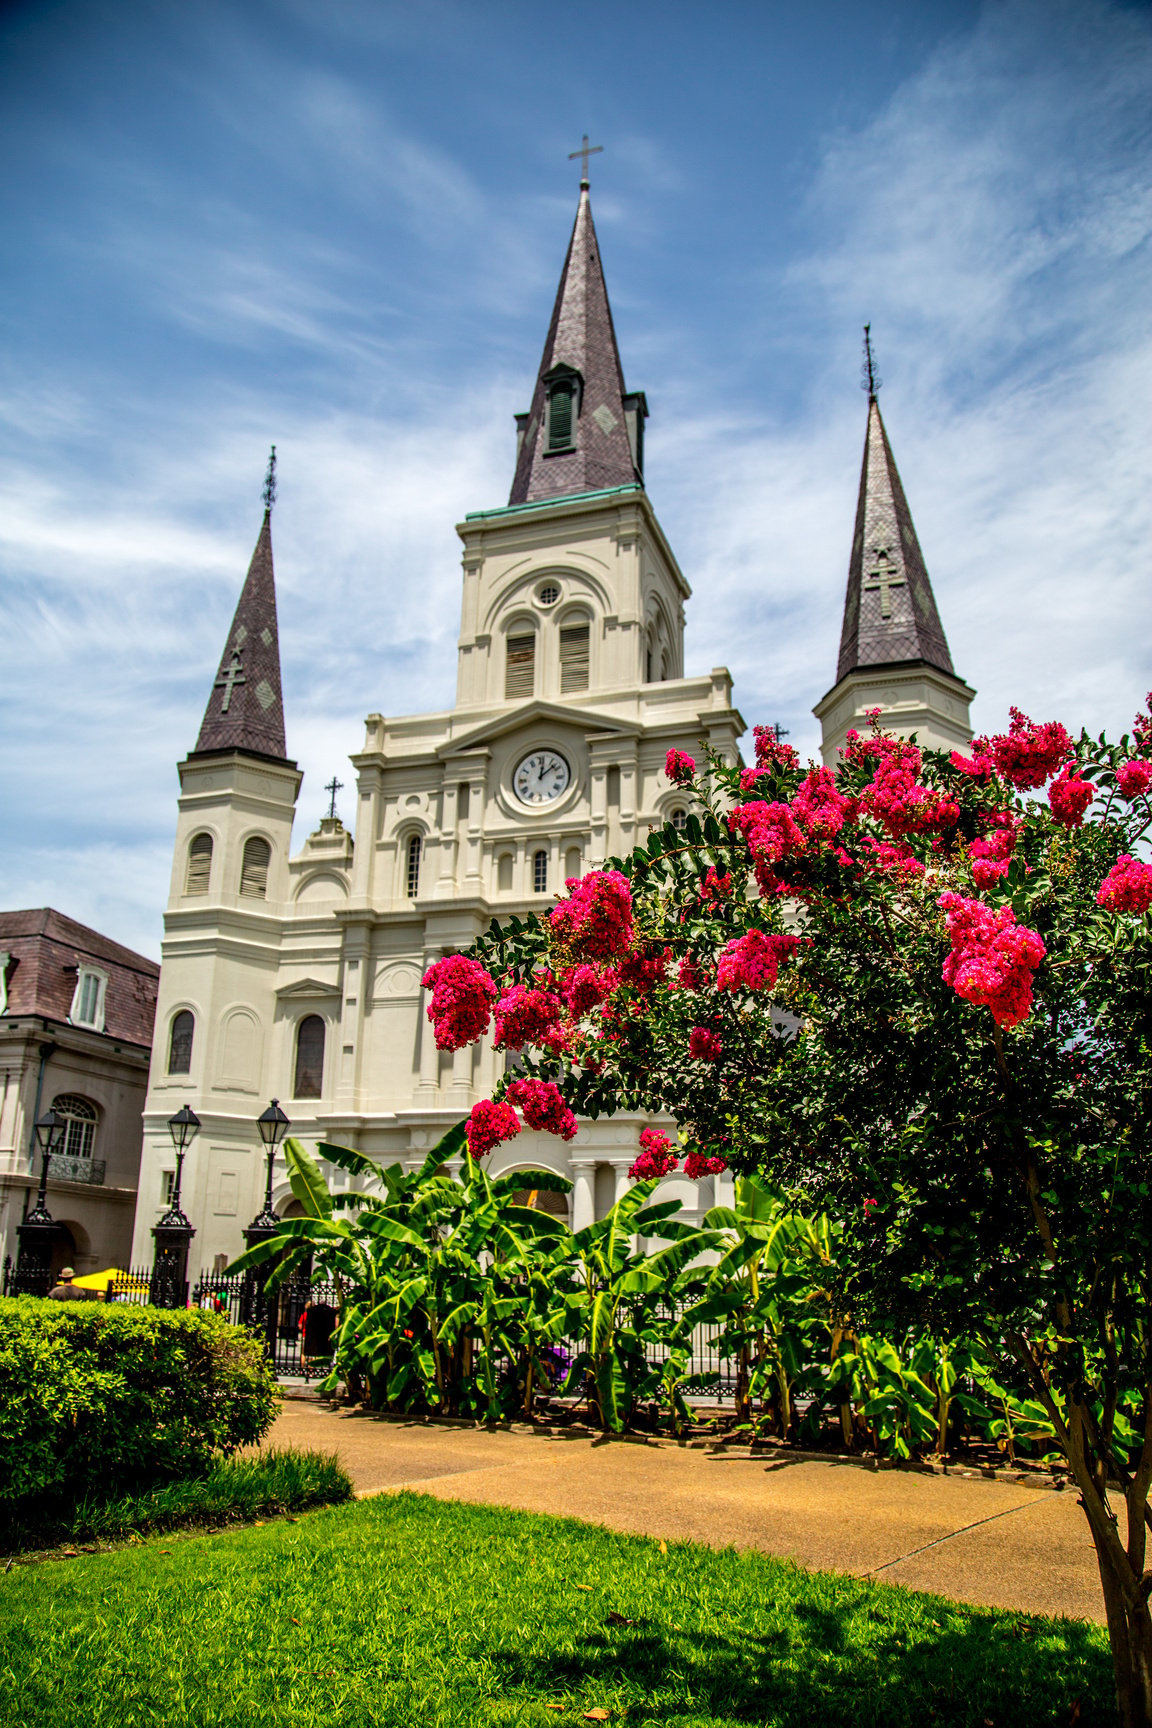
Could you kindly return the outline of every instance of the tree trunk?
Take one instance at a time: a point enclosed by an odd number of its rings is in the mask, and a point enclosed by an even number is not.
[[[1152,1622],[1147,1599],[1127,1564],[1122,1567],[1127,1577],[1121,1577],[1106,1543],[1099,1538],[1090,1520],[1103,1590],[1114,1671],[1119,1719],[1123,1728],[1152,1728]]]

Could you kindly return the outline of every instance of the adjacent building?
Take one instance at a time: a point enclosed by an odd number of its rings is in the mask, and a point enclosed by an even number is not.
[[[126,1263],[131,1249],[140,1157],[140,1139],[160,966],[50,908],[0,913],[0,1258],[18,1258],[18,1225],[35,1200],[41,1166],[33,1125],[50,1108],[66,1121],[63,1151],[51,1160],[46,1203],[55,1224],[53,1270],[70,1263],[81,1273]]]

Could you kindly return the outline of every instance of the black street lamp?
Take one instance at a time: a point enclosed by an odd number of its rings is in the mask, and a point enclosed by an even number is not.
[[[279,1100],[274,1099],[257,1120],[257,1127],[266,1152],[266,1182],[263,1209],[243,1232],[246,1246],[250,1248],[277,1235],[281,1221],[274,1210],[272,1197],[275,1159],[279,1145],[291,1123],[279,1106]],[[279,1302],[278,1297],[267,1298],[266,1285],[274,1264],[268,1261],[247,1272],[241,1314],[247,1324],[264,1326],[268,1355],[274,1359]]]
[[[42,1158],[40,1178],[36,1202],[18,1227],[19,1248],[17,1270],[18,1287],[33,1293],[46,1294],[49,1285],[52,1244],[58,1230],[46,1206],[46,1192],[51,1158],[62,1151],[67,1128],[66,1120],[51,1108],[35,1122],[34,1137]]]
[[[272,1198],[274,1163],[279,1144],[291,1123],[279,1106],[279,1100],[273,1099],[269,1107],[257,1120],[258,1131],[266,1150],[266,1188],[263,1209],[244,1234],[249,1246],[275,1232],[280,1220],[273,1209]],[[255,1230],[261,1234],[252,1235]]]
[[[196,1232],[181,1207],[181,1190],[184,1159],[201,1126],[198,1116],[186,1105],[168,1121],[168,1126],[176,1156],[176,1168],[169,1206],[152,1231],[155,1242],[154,1262],[151,1284],[151,1301],[156,1306],[175,1307],[184,1305],[187,1294],[187,1260],[190,1243]]]

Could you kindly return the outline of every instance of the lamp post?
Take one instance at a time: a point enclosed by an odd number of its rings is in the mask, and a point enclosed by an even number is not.
[[[256,1122],[266,1154],[266,1182],[263,1208],[243,1233],[246,1246],[250,1248],[278,1234],[280,1220],[273,1207],[274,1162],[281,1141],[291,1123],[274,1098]],[[274,1293],[270,1299],[265,1289],[273,1267],[270,1260],[248,1271],[243,1300],[243,1317],[249,1325],[262,1325],[265,1329],[267,1354],[274,1359],[279,1302]]]
[[[154,1306],[177,1307],[185,1304],[187,1297],[187,1258],[191,1240],[196,1232],[181,1207],[181,1186],[184,1160],[202,1124],[189,1106],[185,1106],[167,1122],[176,1155],[176,1168],[171,1199],[167,1210],[152,1230],[155,1243],[151,1288],[151,1301]]]
[[[46,1294],[50,1284],[52,1243],[56,1232],[56,1226],[46,1206],[46,1193],[51,1157],[61,1152],[67,1128],[66,1120],[51,1109],[36,1120],[34,1131],[35,1143],[41,1154],[41,1170],[36,1203],[18,1227],[19,1247],[15,1288],[30,1294]]]

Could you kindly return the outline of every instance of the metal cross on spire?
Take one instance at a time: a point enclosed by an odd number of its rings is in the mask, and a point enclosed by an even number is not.
[[[870,323],[864,325],[864,360],[861,367],[861,388],[868,393],[870,400],[874,399],[883,381],[876,371],[870,337]]]
[[[588,169],[588,159],[591,154],[603,152],[603,146],[590,146],[588,135],[584,133],[581,146],[578,150],[569,153],[569,160],[581,158],[582,167],[581,174],[581,188],[589,187]]]
[[[328,813],[328,820],[336,820],[336,793],[343,788],[343,784],[334,775],[332,780],[325,784],[324,790],[330,792],[330,807]]]
[[[271,447],[269,460],[262,493],[265,510],[269,513],[275,504],[276,496],[276,448],[274,443]]]

